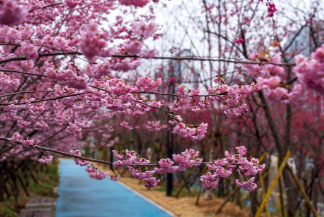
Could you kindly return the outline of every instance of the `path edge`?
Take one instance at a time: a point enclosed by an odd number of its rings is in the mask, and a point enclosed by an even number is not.
[[[158,204],[152,200],[148,198],[142,194],[136,191],[123,183],[119,181],[117,182],[126,188],[142,198],[143,199],[155,206],[164,212],[173,217],[176,217],[176,215],[174,215],[174,213]]]

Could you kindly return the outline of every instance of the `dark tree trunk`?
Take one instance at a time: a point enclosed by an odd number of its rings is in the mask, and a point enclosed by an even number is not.
[[[251,192],[250,196],[251,204],[251,208],[250,206],[251,210],[250,215],[252,217],[254,217],[256,213],[258,208],[257,193],[258,192],[255,191]]]
[[[4,201],[5,185],[4,174],[3,167],[4,167],[3,163],[1,164],[0,165],[0,202],[3,201]]]
[[[284,158],[288,150],[288,148],[290,132],[291,110],[290,111],[287,104],[287,112],[286,116],[287,120],[286,127],[285,141],[284,144],[281,143],[277,129],[273,120],[271,114],[270,110],[264,95],[262,91],[259,91],[259,96],[263,105],[263,106],[268,123],[276,146],[280,155],[280,160],[281,162]],[[292,181],[290,177],[289,171],[286,167],[282,173],[282,175],[285,187],[287,196],[287,217],[295,217],[296,199],[295,195],[296,191]]]

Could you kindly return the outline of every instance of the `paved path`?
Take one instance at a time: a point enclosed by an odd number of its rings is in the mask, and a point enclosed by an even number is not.
[[[58,190],[59,197],[57,198],[56,209],[56,217],[107,217],[155,217],[169,217],[171,216],[133,192],[120,183],[111,181],[107,178],[100,181],[91,179],[85,170],[85,168],[74,164],[73,159],[60,159],[60,182]]]

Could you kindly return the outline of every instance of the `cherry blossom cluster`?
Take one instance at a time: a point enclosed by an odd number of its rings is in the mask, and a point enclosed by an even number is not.
[[[268,64],[267,65],[247,64],[243,64],[246,69],[248,74],[252,76],[254,78],[260,77],[264,77],[275,76],[280,75],[284,73],[284,68],[280,66]],[[262,57],[255,53],[251,53],[249,57],[251,61],[255,61],[260,62],[264,61],[266,62],[281,63],[281,56],[280,54],[276,54],[275,56],[268,58]]]
[[[13,133],[13,134],[10,139],[11,142],[18,142],[19,141],[21,136],[20,135],[18,132],[17,132]]]
[[[121,126],[127,129],[131,130],[134,128],[130,126],[129,127],[129,122],[123,121],[120,123],[120,127]]]
[[[198,166],[201,164],[202,160],[202,158],[199,158],[199,151],[195,151],[194,149],[187,149],[183,152],[180,153],[182,154],[173,154],[173,160],[178,164],[177,169],[177,171],[182,171],[193,166]]]
[[[31,103],[36,101],[36,99],[32,97],[33,98],[24,98],[19,101],[17,100],[12,100],[11,103],[13,104],[6,104],[9,106],[6,106],[4,110],[7,111],[16,112],[19,110],[25,109],[34,114],[39,114],[43,112],[44,112],[46,103],[45,102]],[[16,104],[17,102],[17,106]]]
[[[47,156],[43,155],[41,159],[38,160],[39,162],[44,163],[48,163],[52,162],[53,156]]]
[[[91,165],[92,166],[87,166],[85,169],[86,172],[88,172],[90,178],[91,177],[93,179],[101,180],[107,177],[108,173],[109,172],[102,172],[100,171],[96,168]]]
[[[151,188],[149,187],[154,187],[160,182],[159,178],[158,180],[154,177],[150,177],[152,178],[146,178],[144,179],[145,183],[145,187]]]
[[[274,3],[270,3],[269,0],[267,0],[267,3],[266,3],[268,15],[266,16],[271,17],[273,17],[275,12],[277,11],[276,6]],[[262,0],[258,0],[262,2],[264,1]]]
[[[131,166],[132,164],[145,165],[149,164],[150,162],[150,161],[143,158],[139,158],[138,154],[134,151],[130,151],[127,149],[120,154],[115,150],[112,150],[113,153],[115,158],[119,160],[113,163],[114,166],[119,167]]]
[[[70,87],[80,89],[86,89],[88,84],[87,83],[87,82],[89,78],[86,74],[78,75],[77,74],[72,68],[73,66],[69,65],[71,66],[67,69],[59,71],[60,70],[56,70],[53,68],[47,68],[44,74],[50,78],[59,82],[59,84],[63,85],[67,85]],[[60,86],[56,86],[56,88],[54,89],[56,89]]]
[[[142,126],[144,127],[149,131],[159,131],[163,129],[167,128],[167,125],[162,125],[161,126],[160,121],[147,121],[147,123]]]
[[[134,178],[144,180],[144,186],[150,188],[150,187],[154,187],[160,182],[159,178],[158,180],[154,177],[152,177],[155,172],[156,171],[148,171],[142,172],[133,168],[134,167],[129,166],[129,171]]]
[[[116,182],[120,177],[120,175],[110,175],[109,178],[111,181],[115,181]]]
[[[173,172],[177,171],[178,167],[176,166],[174,166],[174,161],[170,160],[172,159],[166,158],[168,159],[160,159],[158,162],[158,163],[160,167],[161,168],[155,168],[154,171],[159,174],[173,173]]]
[[[302,91],[302,86],[299,84],[294,85],[293,88],[287,86],[283,84],[280,76],[284,73],[284,67],[269,64],[265,65],[247,64],[243,64],[246,69],[248,74],[255,78],[258,83],[264,91],[267,98],[273,101],[277,102],[288,103],[297,98],[301,95]],[[281,54],[277,54],[270,59],[266,59],[266,61],[277,63],[281,63]],[[255,53],[250,54],[250,60],[255,61],[261,61],[261,57]]]
[[[193,166],[198,166],[202,163],[202,158],[198,158],[199,152],[192,149],[188,150],[187,148],[186,150],[179,155],[180,154],[173,154],[173,161],[168,158],[166,159],[160,159],[158,163],[160,167],[161,168],[155,168],[154,171],[159,174],[172,173],[176,171],[182,171]],[[178,163],[175,166],[174,163]]]
[[[317,48],[315,52],[311,54],[311,58],[309,60],[305,57],[301,55],[299,55],[295,56],[296,63],[296,67],[293,68],[296,73],[299,81],[303,84],[308,88],[314,90],[323,95],[324,95],[324,45],[322,45],[322,47]]]
[[[102,141],[101,144],[102,148],[104,146],[109,147],[113,147],[115,143],[119,141],[119,137],[115,137],[115,138],[111,140],[108,142]]]
[[[47,156],[45,152],[43,150],[44,155],[40,159],[38,158],[39,154],[39,150],[35,149],[36,145],[38,145],[36,141],[37,140],[31,139],[27,138],[29,137],[23,138],[19,132],[16,132],[11,135],[11,138],[2,137],[2,140],[6,140],[8,143],[3,147],[10,148],[9,151],[2,153],[0,158],[0,162],[4,161],[9,158],[9,160],[13,156],[15,156],[17,160],[18,159],[22,160],[29,156],[32,160],[38,161],[44,163],[48,163],[52,161],[53,156]]]
[[[136,40],[128,42],[125,46],[125,49],[128,54],[135,55],[140,53],[142,49],[143,45],[144,44],[140,41]]]
[[[93,60],[96,55],[102,56],[104,51],[103,49],[107,46],[107,43],[105,39],[102,39],[98,29],[98,24],[92,21],[88,25],[86,29],[81,36],[80,47],[81,51],[86,58],[91,61]]]
[[[253,83],[245,85],[239,86],[240,85],[229,86],[225,84],[223,84],[221,79],[214,79],[214,81],[219,85],[215,88],[209,87],[208,91],[210,95],[219,95],[225,92],[221,107],[225,114],[231,117],[236,117],[241,116],[247,114],[248,110],[247,106],[244,102],[244,100],[248,95],[249,93],[253,93],[258,91],[259,89],[259,85]],[[208,100],[215,100],[215,96],[211,97],[209,97]]]
[[[128,51],[136,48],[136,43],[140,44],[141,48],[137,53],[141,57],[154,57],[158,51],[144,47],[144,40],[150,37],[156,38],[157,26],[154,22],[154,17],[146,19],[152,15],[145,15],[133,22],[125,22],[120,16],[116,17],[116,22],[109,22],[109,31],[101,26],[108,20],[103,15],[117,9],[118,5],[106,0],[92,1],[66,0],[64,3],[44,0],[36,1],[0,1],[0,32],[1,52],[0,59],[8,62],[2,65],[0,74],[1,96],[1,112],[2,131],[0,136],[6,136],[8,132],[19,132],[25,139],[19,139],[24,146],[12,146],[11,150],[4,154],[1,158],[12,157],[26,149],[23,154],[17,155],[16,159],[21,159],[29,155],[37,155],[34,150],[29,150],[29,146],[34,146],[43,141],[46,145],[67,151],[81,147],[80,140],[82,136],[90,136],[92,131],[91,126],[97,120],[103,120],[109,112],[126,115],[135,114],[143,114],[148,111],[161,107],[161,102],[148,100],[140,95],[130,93],[139,92],[138,88],[127,85],[115,75],[115,71],[124,72],[135,69],[141,64],[141,58],[128,58],[110,57],[115,54],[119,55],[133,53]],[[151,80],[149,84],[143,83],[143,88],[157,88],[159,81]],[[86,61],[81,54],[91,61],[86,64],[77,64],[76,59]],[[144,32],[140,30],[141,19],[146,20]],[[115,138],[104,145],[111,146],[118,140]],[[142,1],[133,1],[132,5],[139,6]],[[107,91],[100,91],[90,86],[103,88]],[[80,164],[86,164],[86,162],[75,160]],[[25,93],[16,93],[18,88]],[[12,123],[15,127],[11,130]]]
[[[30,139],[22,139],[20,133],[16,132],[15,132],[10,139],[10,142],[20,142],[25,146],[31,146],[35,147],[36,143],[37,144],[34,140]]]
[[[119,153],[115,150],[113,150],[113,154],[118,160],[113,163],[114,166],[121,167],[128,167],[129,171],[134,178],[140,179],[145,181],[145,187],[154,187],[161,181],[153,176],[157,173],[162,175],[168,173],[173,173],[177,171],[183,171],[194,166],[199,166],[202,162],[202,158],[199,158],[199,152],[192,149],[187,149],[180,154],[173,154],[173,160],[169,159],[160,159],[158,162],[158,167],[151,171],[149,170],[145,171],[145,166],[149,166],[149,161],[145,159],[139,159],[138,155],[133,151],[126,150]],[[255,190],[257,186],[254,182],[254,176],[262,172],[265,167],[265,164],[260,165],[258,159],[253,158],[249,161],[246,157],[242,157],[246,154],[246,148],[243,146],[236,148],[238,154],[230,154],[227,150],[225,153],[225,158],[216,160],[213,162],[205,164],[211,172],[207,172],[205,175],[201,176],[201,180],[205,189],[210,190],[215,188],[218,184],[220,178],[227,178],[231,175],[234,168],[237,168],[238,173],[242,178],[242,180],[237,179],[236,182],[239,187],[251,191]],[[90,167],[87,171],[91,169],[92,172],[97,170],[94,168]]]
[[[2,87],[9,86],[9,85],[12,86],[16,86],[20,85],[20,80],[18,79],[14,79],[10,76],[2,72],[0,72],[0,84]]]
[[[72,9],[73,8],[75,8],[79,3],[80,5],[80,0],[65,0],[65,4],[69,6],[68,7]]]
[[[249,93],[255,92],[259,90],[259,86],[253,83],[240,86],[229,86],[220,82],[219,79],[215,79],[215,82],[219,83],[217,87],[208,87],[208,95],[204,95],[204,100],[202,100],[202,96],[199,89],[195,90],[190,90],[184,86],[180,85],[178,89],[176,100],[170,105],[168,105],[171,111],[178,111],[189,110],[197,112],[204,108],[209,108],[215,99],[222,102],[221,108],[227,116],[235,117],[245,115],[248,110],[246,105],[243,101]],[[138,93],[140,88],[144,90],[147,93],[155,92],[161,84],[161,79],[154,80],[148,77],[139,77],[136,83],[137,87],[132,87],[130,84],[126,85],[123,81],[116,79],[112,79],[105,82],[98,83],[97,86],[106,90],[110,93],[118,94],[118,97],[107,96],[106,100],[108,104],[107,108],[111,109],[123,114],[129,114],[134,103],[134,99],[139,97]],[[204,136],[207,128],[207,124],[203,123],[199,125],[195,126],[184,124],[182,118],[177,115],[169,123],[175,126],[173,132],[185,137],[189,137],[193,140],[200,141]],[[149,111],[161,107],[161,101],[146,100],[143,96],[140,101],[145,103],[137,103],[135,108],[145,111]],[[124,126],[125,122],[120,125]]]
[[[2,0],[1,3],[2,4],[0,7],[0,24],[7,25],[13,25],[18,23],[22,21],[26,15],[28,11],[27,10],[25,7],[22,7],[17,4],[17,1],[6,0]]]
[[[273,17],[275,12],[277,11],[276,7],[274,3],[270,4],[272,3],[267,2],[266,5],[268,7],[267,11],[268,9],[268,15],[266,16],[270,17]]]
[[[119,175],[110,175],[109,174],[109,172],[103,172],[98,169],[92,165],[85,167],[85,171],[88,172],[90,178],[99,180],[103,180],[104,179],[109,175],[109,176],[109,179],[113,181],[117,181],[120,177]]]
[[[208,171],[205,175],[201,176],[201,180],[205,189],[210,190],[215,188],[218,184],[220,178],[228,178],[232,174],[232,170],[237,167],[239,175],[243,177],[242,181],[236,179],[237,186],[246,190],[251,191],[255,190],[257,186],[254,182],[254,177],[257,173],[261,173],[266,164],[260,165],[258,159],[252,158],[250,162],[244,157],[243,157],[246,153],[246,149],[244,146],[236,147],[238,154],[231,154],[226,151],[225,154],[225,158],[216,160],[211,164],[207,164],[208,169],[214,172],[214,174]]]
[[[140,169],[136,169],[131,165],[133,164],[145,166],[150,162],[145,159],[138,159],[138,155],[133,151],[125,150],[120,155],[117,151],[113,150],[114,155],[119,161],[115,161],[113,165],[119,167],[128,166],[129,171],[134,178],[140,179],[144,180],[146,187],[153,187],[157,185],[160,181],[160,180],[153,177],[154,173],[163,174],[168,173],[172,173],[176,171],[182,171],[193,166],[197,166],[201,164],[202,160],[201,158],[198,158],[199,152],[191,149],[176,155],[174,153],[173,158],[174,162],[169,159],[160,159],[158,163],[161,168],[155,168],[154,171],[140,171]],[[174,165],[175,162],[178,165]]]
[[[113,163],[114,166],[121,167],[128,166],[130,172],[134,178],[141,179],[145,181],[145,187],[154,187],[161,181],[151,176],[153,176],[155,172],[159,174],[172,173],[176,171],[182,171],[193,166],[197,166],[201,164],[202,160],[201,158],[198,158],[199,152],[192,149],[184,151],[179,155],[174,154],[173,157],[174,162],[169,159],[161,159],[158,163],[161,168],[155,168],[154,171],[143,171],[136,170],[132,164],[140,165],[144,166],[149,164],[149,161],[145,159],[139,159],[137,154],[133,151],[125,150],[120,154],[115,150],[113,150],[114,155],[118,160]],[[173,165],[175,161],[177,165]]]
[[[135,37],[133,38],[124,45],[124,49],[119,49],[117,50],[113,47],[107,47],[107,41],[109,40],[106,33],[99,31],[99,27],[97,23],[93,21],[90,21],[85,30],[81,36],[80,47],[81,51],[89,61],[94,61],[95,56],[104,57],[110,57],[111,55],[123,53],[126,51],[127,54],[134,55],[138,54],[142,57],[150,58],[155,56],[157,52],[154,48],[153,50],[147,49],[142,49],[144,45],[143,41],[139,40]],[[144,39],[151,37],[157,30],[157,25],[153,22],[146,24],[142,21],[138,23],[134,22],[132,25],[134,33],[140,36]],[[127,66],[120,67],[122,66],[116,66],[111,68],[115,70],[119,70],[128,71],[124,69]],[[121,61],[124,65],[131,61],[129,59],[125,59]],[[119,59],[115,59],[118,64]],[[127,67],[131,69],[134,67]]]
[[[36,59],[38,56],[38,48],[35,46],[26,42],[21,42],[21,51],[26,58],[29,59]]]
[[[83,159],[78,158],[74,158],[75,164],[78,165],[83,166],[87,166],[90,162]],[[82,155],[81,151],[77,150],[70,150],[70,153],[73,155],[77,156],[82,157]]]
[[[135,22],[132,24],[133,30],[134,28],[134,33],[141,37],[144,37],[142,38],[146,39],[150,37],[154,35],[153,34],[157,31],[157,25],[153,22],[147,24],[143,21],[139,21],[141,22]]]
[[[128,6],[133,5],[137,7],[142,7],[149,3],[151,1],[149,0],[118,0],[120,4]]]
[[[145,171],[144,167],[157,166],[154,164],[150,164],[149,160],[142,158],[134,151],[126,149],[119,154],[116,150],[112,150],[114,156],[117,160],[111,165],[118,167],[127,167],[134,178],[145,180],[145,187],[154,187],[161,181],[152,176],[156,173],[161,174],[170,173],[183,171],[194,166],[198,166],[202,164],[202,158],[199,157],[199,151],[195,151],[194,149],[187,149],[179,154],[173,154],[172,159],[159,159],[158,166],[151,171]],[[236,148],[238,154],[231,154],[227,151],[225,151],[225,158],[216,160],[212,162],[205,163],[211,172],[206,173],[205,175],[201,176],[201,180],[205,189],[212,189],[216,187],[219,181],[219,178],[227,178],[231,175],[234,168],[237,168],[238,173],[242,178],[242,180],[236,180],[237,185],[240,187],[250,191],[254,190],[257,186],[254,182],[254,176],[262,172],[266,164],[260,165],[258,159],[253,158],[249,161],[244,155],[247,153],[246,147],[242,146]],[[66,153],[66,155],[75,155],[74,160],[77,165],[83,166],[87,166],[85,170],[86,170],[91,178],[99,180],[106,178],[109,174],[108,172],[103,172],[99,170],[92,165],[89,165],[91,161],[84,160],[81,153],[79,150],[70,150],[70,154]],[[8,140],[13,143],[21,142],[20,134],[16,132]],[[52,161],[53,156],[42,156],[42,158],[38,160],[39,162],[48,163]],[[118,175],[113,175],[108,178],[116,182],[120,176]],[[44,147],[36,147],[42,150]],[[58,152],[64,155],[64,152]]]
[[[45,101],[36,102],[38,98],[30,97],[17,98],[10,101],[5,101],[5,111],[17,111],[22,109],[26,109],[33,113],[40,113],[49,108],[60,108],[61,112],[56,111],[53,118],[61,123],[65,119],[60,113],[68,114],[81,113],[87,111],[95,111],[101,107],[105,107],[112,111],[123,115],[138,114],[143,114],[148,111],[159,109],[166,111],[161,108],[163,106],[162,101],[150,100],[142,95],[146,93],[153,94],[164,94],[156,92],[163,80],[161,79],[154,80],[148,77],[139,77],[136,83],[137,87],[131,85],[119,79],[103,79],[93,80],[86,74],[93,74],[92,70],[97,69],[108,72],[100,73],[99,79],[104,75],[109,75],[110,71],[112,67],[110,62],[104,62],[101,64],[92,64],[96,67],[86,66],[85,71],[70,63],[63,69],[44,61],[43,71],[46,81],[50,80],[55,86],[51,88],[47,88],[48,92],[55,91],[47,95],[61,98],[53,102]],[[241,102],[248,92],[254,92],[256,86],[253,84],[238,88],[232,87],[223,84],[216,88],[209,88],[208,96],[199,95],[201,90],[190,90],[183,86],[179,86],[177,99],[171,104],[165,104],[173,111],[182,111],[186,109],[194,111],[199,111],[203,108],[209,108],[213,101],[222,99],[224,102],[221,108],[229,115],[244,115],[247,110]],[[173,132],[179,134],[184,137],[188,137],[195,141],[200,141],[204,136],[207,130],[207,124],[203,123],[196,125],[184,124],[181,117],[168,113],[173,117],[170,123],[175,125]],[[77,121],[73,123],[66,123],[73,134],[77,138],[81,137],[82,128],[86,128],[90,126],[83,121]],[[44,131],[49,130],[49,126],[46,120],[41,120],[34,123],[35,129]],[[31,125],[29,121],[18,120],[19,125]],[[120,125],[129,129],[133,128],[123,121]],[[64,107],[69,108],[73,110],[64,110]],[[141,88],[145,92],[140,92]]]
[[[169,124],[174,125],[174,127],[172,133],[176,133],[180,135],[185,138],[188,137],[192,140],[197,142],[202,140],[207,132],[208,123],[201,123],[200,125],[196,126],[190,126],[183,123],[182,124],[182,119],[178,114],[175,118],[169,121]]]
[[[62,99],[56,101],[54,105],[57,108],[59,102],[69,108],[73,108],[74,111],[81,111],[85,109],[90,109],[94,110],[100,108],[100,106],[105,106],[109,109],[124,115],[130,114],[133,112],[138,112],[138,114],[160,108],[162,105],[161,101],[148,100],[143,96],[139,94],[138,86],[146,91],[155,91],[161,83],[161,79],[153,80],[147,77],[140,77],[137,82],[138,88],[127,84],[119,79],[111,79],[99,82],[95,82],[93,87],[88,87],[84,90],[77,90],[73,88],[62,85],[65,84],[72,86],[77,85],[79,89],[85,88],[80,83],[76,82],[80,76],[76,75],[73,66],[69,64],[69,68],[61,71],[60,73],[58,69],[48,68],[45,71],[45,75],[62,83],[61,86],[57,84],[54,85],[53,90],[51,87],[48,91],[53,91],[56,97],[62,97]],[[25,98],[14,101],[8,102],[9,106],[5,107],[6,110],[10,109],[11,110],[28,109],[34,113],[38,113],[42,112],[51,105],[49,102],[42,101],[34,103],[37,99],[33,98]],[[174,129],[174,133],[179,133],[186,137],[190,136],[193,140],[201,140],[207,129],[207,124],[201,124],[195,127],[187,127],[190,125],[180,125]],[[81,122],[80,124],[68,123],[68,129],[72,131],[77,137],[81,136],[82,127],[86,128],[89,126]],[[49,129],[48,125],[46,121],[37,121],[34,126],[38,129],[47,130]],[[131,129],[127,122],[122,122],[121,126]],[[180,119],[180,115],[175,124],[178,125]],[[74,97],[64,97],[71,95],[77,95],[82,94]],[[31,124],[28,122],[22,121],[18,123]],[[83,79],[84,84],[88,84],[85,82],[89,79]],[[64,109],[61,104],[60,108]],[[77,100],[77,104],[73,103]],[[74,83],[70,85],[69,82]],[[53,114],[58,114],[57,112]]]
[[[221,107],[225,114],[231,117],[236,117],[244,115],[248,112],[247,105],[242,101],[247,97],[249,93],[253,93],[259,91],[259,85],[252,83],[241,86],[237,85],[231,86],[224,84],[220,78],[213,79],[217,85],[216,87],[208,86],[208,95],[204,95],[204,100],[201,100],[200,90],[191,90],[181,85],[179,86],[177,94],[178,94],[177,99],[172,106],[170,104],[170,110],[173,111],[186,110],[190,110],[195,112],[199,112],[203,108],[210,108],[214,101],[221,101],[222,104]],[[183,129],[183,127],[180,128]]]
[[[23,141],[23,145],[27,146],[31,146],[35,147],[36,143],[37,144],[34,140],[30,139],[27,139]]]
[[[234,43],[241,44],[244,40],[241,38],[239,39],[234,40]]]
[[[208,108],[211,106],[210,105],[209,101],[202,102],[200,99],[200,89],[196,89],[196,90],[189,89],[185,86],[181,85],[179,85],[177,94],[177,98],[172,105],[169,106],[170,110],[173,111],[190,110],[196,112],[201,111],[201,108]]]
[[[141,88],[146,92],[155,92],[162,83],[162,79],[160,78],[159,78],[155,81],[152,79],[148,77],[139,77],[137,80],[136,85]]]
[[[155,49],[150,50],[152,49],[142,49],[140,55],[141,58],[145,58],[149,59],[155,57],[157,55],[158,51]]]

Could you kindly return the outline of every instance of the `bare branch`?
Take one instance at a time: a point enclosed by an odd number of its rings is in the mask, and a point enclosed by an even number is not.
[[[38,10],[47,8],[52,7],[59,5],[62,5],[64,3],[56,3],[54,4],[48,5],[41,8],[33,9],[28,11],[28,12],[32,12]]]
[[[221,62],[225,62],[239,64],[250,64],[267,65],[288,66],[293,66],[296,64],[294,63],[284,63],[264,62],[246,61],[240,60],[236,60],[220,58],[210,58],[190,57],[168,57],[164,56],[160,57],[153,57],[151,58],[141,57],[137,55],[131,55],[125,54],[123,55],[113,55],[110,57],[121,58],[134,58],[149,59],[170,60],[175,60],[180,61],[184,60],[199,61],[208,61]],[[77,51],[70,51],[68,52],[61,52],[45,53],[41,53],[40,52],[39,57],[55,56],[66,55],[81,55],[83,54]],[[26,57],[22,56],[21,57],[17,57],[1,60],[0,63],[1,64],[13,61],[20,61],[27,60]]]

